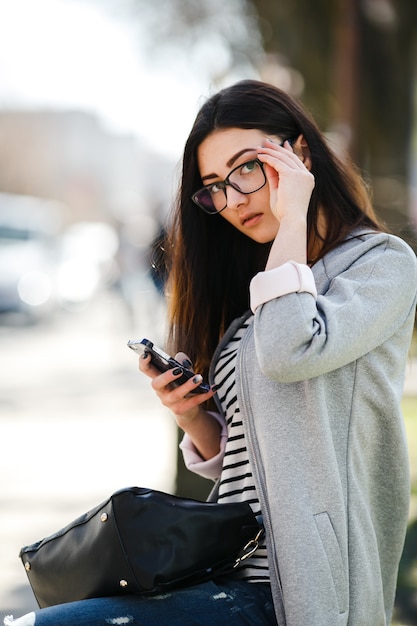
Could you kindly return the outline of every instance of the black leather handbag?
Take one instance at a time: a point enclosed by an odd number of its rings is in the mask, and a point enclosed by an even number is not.
[[[193,584],[231,572],[257,549],[263,530],[248,503],[209,503],[181,498],[152,489],[133,487],[117,491],[105,501],[78,518],[58,532],[34,544],[21,548],[20,555],[38,604],[41,608],[77,600],[130,593],[152,594]]]

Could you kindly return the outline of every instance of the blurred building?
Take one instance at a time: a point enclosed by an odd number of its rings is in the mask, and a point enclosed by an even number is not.
[[[154,213],[167,205],[172,186],[172,165],[158,155],[152,154],[133,136],[123,136],[112,134],[103,127],[97,117],[86,112],[22,111],[2,111],[0,115],[0,191],[35,196],[59,201],[68,206],[68,219],[72,221],[113,219],[140,212]]]
[[[0,237],[0,260],[4,284],[0,284],[0,311],[21,310],[38,313],[54,302],[66,307],[76,307],[91,299],[98,290],[106,285],[117,285],[133,316],[138,294],[147,288],[150,269],[149,248],[166,216],[173,190],[174,165],[165,158],[151,152],[134,136],[116,135],[108,131],[94,115],[84,112],[10,111],[0,113],[0,226],[4,235]],[[50,223],[55,212],[60,225],[53,237],[35,236],[29,227],[35,217],[35,210],[48,213],[47,220],[43,214],[43,224]]]

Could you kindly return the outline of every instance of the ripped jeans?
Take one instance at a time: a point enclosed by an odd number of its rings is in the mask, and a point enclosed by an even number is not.
[[[9,616],[4,619],[5,626],[110,626],[115,625],[158,626],[220,626],[224,624],[231,626],[277,626],[269,584],[222,579],[206,582],[198,585],[151,597],[136,596],[132,595],[79,601],[38,610],[15,620]]]

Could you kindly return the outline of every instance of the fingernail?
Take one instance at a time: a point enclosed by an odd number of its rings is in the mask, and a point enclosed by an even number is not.
[[[147,359],[150,354],[149,352],[145,351],[141,356],[142,359]]]
[[[201,383],[203,379],[201,375],[199,374],[195,376],[194,376],[193,380],[192,378],[194,384],[198,384]]]
[[[178,376],[183,373],[183,372],[182,368],[178,367],[177,367],[172,370],[172,374],[175,376]]]
[[[218,390],[219,386],[217,385],[213,385],[211,388],[212,391],[215,392]]]
[[[184,362],[182,362],[185,367],[189,369],[192,368],[192,362],[188,359],[187,358],[182,361]]]

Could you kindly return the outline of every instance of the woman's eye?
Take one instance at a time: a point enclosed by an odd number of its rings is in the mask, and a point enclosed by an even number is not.
[[[241,174],[249,174],[253,172],[258,166],[258,165],[257,161],[253,161],[255,160],[248,162],[243,165],[240,171]]]
[[[210,193],[213,195],[221,191],[221,186],[215,183],[210,186]]]

